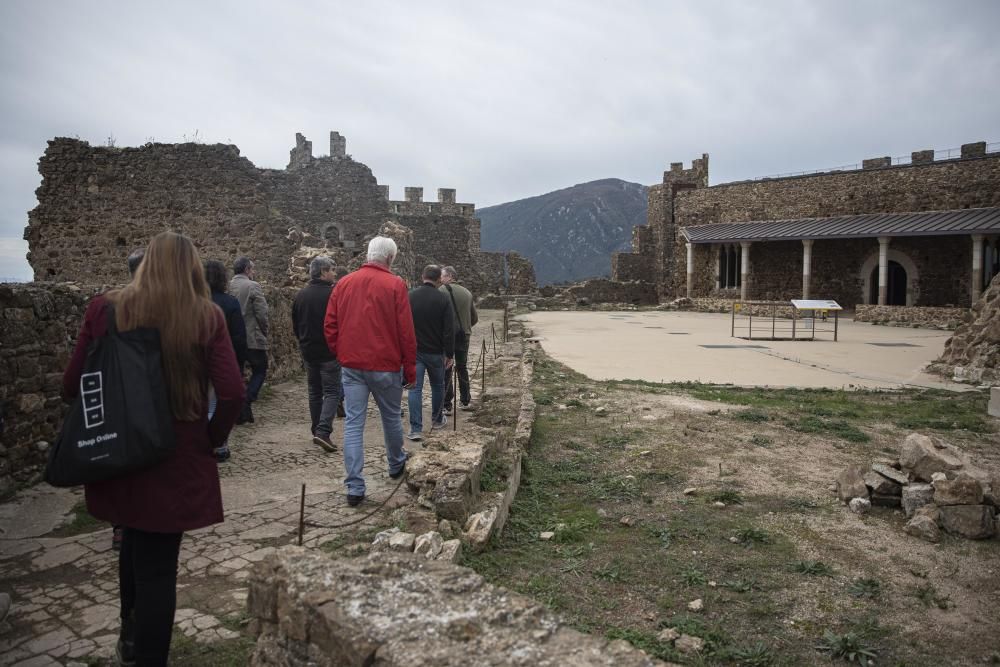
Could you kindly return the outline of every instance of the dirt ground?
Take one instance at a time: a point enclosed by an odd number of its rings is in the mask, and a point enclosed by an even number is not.
[[[913,431],[937,434],[969,452],[981,466],[1000,471],[1000,444],[994,420],[985,416],[986,394],[931,390],[872,391],[745,389],[716,385],[593,381],[542,355],[535,372],[539,415],[509,527],[492,550],[466,560],[492,581],[535,596],[586,631],[629,640],[661,658],[687,664],[793,665],[826,663],[833,656],[863,649],[876,656],[874,665],[963,665],[1000,663],[1000,623],[995,612],[1000,595],[1000,540],[970,541],[948,535],[935,545],[904,534],[902,511],[879,507],[863,518],[850,512],[829,489],[838,472],[849,463],[891,462],[905,436]],[[668,627],[706,640],[702,653],[684,656],[657,635]],[[704,609],[693,613],[687,606],[699,598]],[[539,538],[543,530],[556,533],[551,541]]]

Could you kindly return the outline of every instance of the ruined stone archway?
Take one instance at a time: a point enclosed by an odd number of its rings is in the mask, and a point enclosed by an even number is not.
[[[338,223],[329,223],[323,226],[322,236],[323,240],[327,243],[328,247],[344,247],[343,235],[343,231]]]
[[[905,304],[896,304],[901,305],[912,306],[917,304],[919,296],[919,273],[915,264],[909,256],[900,251],[890,248],[888,250],[888,261],[897,263],[905,273]],[[862,265],[859,276],[862,286],[862,291],[860,303],[869,304],[877,303],[877,297],[872,300],[873,281],[877,286],[879,254],[875,249],[869,256]]]

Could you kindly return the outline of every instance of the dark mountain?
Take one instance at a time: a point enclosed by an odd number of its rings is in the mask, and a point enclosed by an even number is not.
[[[646,223],[647,197],[646,186],[617,179],[604,179],[574,186],[542,195],[477,210],[477,215],[481,220],[481,246],[484,250],[499,251],[513,250],[533,261],[538,285],[610,275],[610,256],[613,251],[628,251],[631,247],[632,227]]]

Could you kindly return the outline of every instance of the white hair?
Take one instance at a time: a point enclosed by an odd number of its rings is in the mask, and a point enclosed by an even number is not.
[[[376,236],[369,241],[367,252],[367,260],[371,262],[374,261],[388,264],[397,255],[398,249],[396,244],[393,239],[385,236]]]

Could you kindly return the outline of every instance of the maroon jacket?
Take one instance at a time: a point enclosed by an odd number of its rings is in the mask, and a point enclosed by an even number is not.
[[[115,479],[85,485],[87,508],[92,516],[115,524],[151,532],[174,533],[196,529],[223,521],[221,493],[217,464],[211,449],[224,443],[237,417],[244,398],[244,387],[222,312],[216,307],[216,324],[210,338],[204,342],[206,361],[206,379],[215,389],[218,399],[216,411],[211,422],[207,421],[207,402],[203,405],[201,417],[195,421],[173,421],[177,448],[170,458],[152,467]],[[88,348],[93,340],[106,334],[108,301],[102,296],[97,296],[89,303],[75,348],[63,380],[63,396],[67,399],[75,398],[79,390],[79,382]]]

